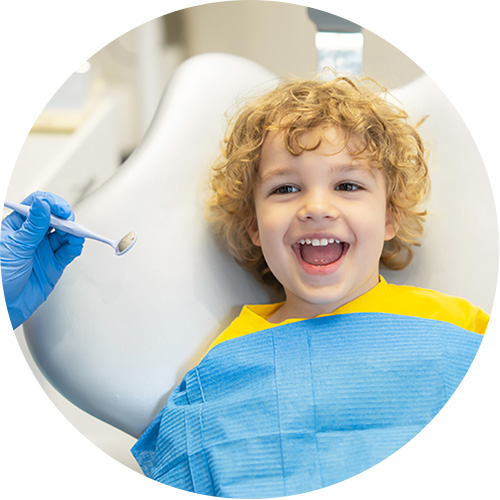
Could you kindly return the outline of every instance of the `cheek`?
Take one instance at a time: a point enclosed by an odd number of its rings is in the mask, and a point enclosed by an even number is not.
[[[259,219],[258,220],[260,245],[266,261],[270,264],[270,261],[276,262],[283,259],[283,254],[284,244],[289,226],[289,222],[282,217],[280,215],[279,211],[273,211],[272,215],[268,212],[258,214]]]
[[[356,231],[359,239],[361,239],[367,243],[373,245],[377,244],[378,248],[378,243],[383,244],[383,242],[386,238],[387,232],[387,220],[385,207],[375,207],[371,206],[370,210],[366,210],[359,214],[356,220]]]
[[[270,255],[275,253],[279,250],[281,246],[280,244],[282,240],[282,234],[279,228],[276,224],[267,224],[263,223],[260,227],[260,233],[259,233],[262,250],[265,255]]]
[[[258,225],[261,237],[261,239],[268,238],[275,239],[278,235],[278,233],[283,233],[287,228],[289,224],[289,221],[284,211],[280,210],[280,207],[272,207],[272,209],[263,205],[256,211],[257,215]]]

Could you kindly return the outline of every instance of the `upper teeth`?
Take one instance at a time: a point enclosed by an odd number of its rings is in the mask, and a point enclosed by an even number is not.
[[[340,241],[333,238],[327,239],[328,238],[316,239],[311,239],[305,238],[307,239],[302,239],[298,242],[303,245],[306,244],[312,244],[312,246],[326,246],[326,245],[335,243],[339,244],[341,243]]]

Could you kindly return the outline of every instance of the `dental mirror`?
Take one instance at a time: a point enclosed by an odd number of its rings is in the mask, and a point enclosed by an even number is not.
[[[68,220],[52,215],[50,217],[50,226],[55,229],[63,231],[79,237],[93,239],[109,245],[114,248],[116,255],[119,256],[124,254],[130,250],[137,240],[137,236],[135,232],[130,232],[118,240],[112,240],[91,231],[84,226]],[[4,206],[26,217],[28,216],[30,208],[29,206],[7,201],[5,201]]]

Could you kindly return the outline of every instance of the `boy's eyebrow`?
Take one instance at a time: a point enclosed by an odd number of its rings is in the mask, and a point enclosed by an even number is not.
[[[359,162],[354,162],[350,163],[340,164],[331,165],[329,170],[332,172],[342,172],[346,173],[359,171],[368,173],[372,176],[375,176],[373,169],[369,166]],[[261,182],[264,182],[270,179],[277,177],[282,177],[293,173],[294,169],[289,167],[276,167],[271,170],[265,174],[261,176]]]
[[[291,174],[293,169],[285,167],[277,167],[263,175],[261,175],[261,182],[265,182],[267,180],[271,178],[277,177],[281,177]]]
[[[332,169],[333,170],[344,172],[349,172],[353,171],[355,172],[360,171],[369,173],[373,178],[375,175],[373,168],[369,165],[367,165],[356,161],[351,163],[333,166]]]

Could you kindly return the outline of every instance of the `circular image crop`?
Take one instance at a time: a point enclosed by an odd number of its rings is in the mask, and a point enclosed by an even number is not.
[[[429,76],[406,55],[365,27],[317,8],[279,2],[242,0],[189,7],[157,17],[120,36],[90,57],[62,84],[38,116],[20,152],[6,190],[0,247],[2,280],[9,317],[27,361],[49,397],[72,424],[112,458],[155,481],[183,491],[228,498],[273,498],[317,491],[356,477],[393,455],[427,427],[457,390],[482,344],[492,310],[498,271],[498,229],[492,188],[476,143],[454,106]]]

